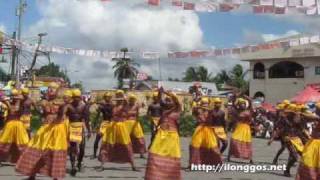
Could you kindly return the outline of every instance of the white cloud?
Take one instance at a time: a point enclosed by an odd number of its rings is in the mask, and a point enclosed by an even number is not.
[[[267,42],[267,41],[271,41],[282,38],[286,38],[292,36],[300,34],[298,31],[294,30],[290,30],[283,34],[262,34],[262,36],[263,40]]]
[[[6,32],[6,28],[5,25],[1,24],[0,25],[0,31],[2,32]]]
[[[244,41],[247,43],[252,44],[256,44],[270,41],[282,38],[286,38],[292,36],[300,34],[301,33],[295,30],[290,30],[286,32],[283,34],[265,34],[258,32],[250,30],[244,30],[243,33],[244,37]]]
[[[48,32],[45,43],[49,44],[75,48],[94,49],[102,50],[109,49],[117,50],[123,47],[148,50],[159,50],[163,52],[170,50],[183,50],[200,49],[204,47],[203,38],[203,34],[199,24],[199,19],[196,13],[189,11],[176,11],[172,8],[154,9],[141,5],[141,1],[132,1],[124,0],[120,2],[115,2],[104,5],[95,1],[87,1],[81,2],[73,0],[50,0],[47,2],[40,2],[39,7],[43,15],[40,20],[30,27],[29,33],[33,35],[42,32]],[[108,59],[101,59],[75,56],[73,57],[66,57],[58,55],[54,55],[54,61],[78,72],[69,74],[74,81],[81,81],[90,89],[100,89],[116,85],[116,81],[113,77],[112,62]],[[187,60],[189,63],[184,62],[184,60],[175,61],[171,60],[163,60],[162,66],[164,78],[169,76],[180,77],[187,66],[194,65],[195,60]],[[144,71],[157,78],[158,74],[158,70],[157,61],[151,60],[137,60],[141,65],[141,70]],[[217,64],[208,62],[206,66],[217,68]],[[122,6],[124,2],[130,2],[130,5]],[[200,64],[203,61],[197,60]]]

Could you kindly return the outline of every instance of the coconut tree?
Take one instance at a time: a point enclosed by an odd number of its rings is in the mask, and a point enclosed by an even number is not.
[[[128,50],[127,48],[123,48],[122,47],[121,52],[123,52],[123,57],[121,58],[113,58],[112,60],[116,62],[114,66],[113,65],[114,73],[114,77],[116,77],[118,81],[118,88],[123,88],[123,80],[125,79],[129,79],[130,81],[130,90],[133,86],[133,82],[136,78],[138,71],[137,67],[140,65],[137,63],[132,59],[126,57],[126,52],[127,54]]]
[[[183,81],[190,82],[194,81],[209,82],[211,80],[211,76],[212,74],[208,72],[207,68],[204,67],[204,66],[201,66],[197,67],[188,67],[184,74],[185,75],[183,79]]]

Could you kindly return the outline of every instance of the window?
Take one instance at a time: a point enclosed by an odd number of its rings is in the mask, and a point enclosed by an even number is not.
[[[315,73],[316,75],[320,75],[320,66],[316,66],[315,69]]]
[[[264,79],[265,77],[265,69],[264,64],[260,63],[256,63],[254,66],[253,74],[253,78],[256,79]]]
[[[289,61],[285,61],[274,64],[269,70],[269,78],[304,78],[304,67],[301,65],[297,63]]]

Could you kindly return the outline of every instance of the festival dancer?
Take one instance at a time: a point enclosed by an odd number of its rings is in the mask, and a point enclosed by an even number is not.
[[[7,104],[9,103],[7,102],[8,100],[6,96],[2,93],[0,91],[0,132],[1,132],[5,125],[5,123],[7,119],[9,109]]]
[[[181,164],[180,160],[181,158],[181,154],[179,134],[179,120],[181,112],[181,105],[176,95],[170,92],[167,92],[160,88],[160,99],[163,93],[167,96],[166,101],[161,103],[163,110],[160,121],[159,129],[158,129],[153,142],[149,150],[145,178],[147,180],[181,180],[181,171],[180,173]]]
[[[103,96],[104,96],[104,102],[99,104],[98,103],[98,108],[97,110],[98,113],[97,116],[98,119],[101,113],[103,118],[103,119],[100,125],[99,132],[97,132],[96,137],[94,143],[94,149],[92,159],[95,159],[96,157],[97,152],[99,144],[100,141],[103,136],[105,136],[105,135],[110,128],[111,127],[112,111],[113,107],[112,102],[112,96],[110,93],[106,92]]]
[[[286,169],[284,172],[284,176],[290,177],[291,176],[290,171],[295,162],[298,160],[299,156],[302,152],[304,147],[302,142],[300,138],[299,137],[299,128],[300,124],[298,122],[300,117],[300,113],[296,112],[297,109],[295,104],[290,104],[286,109],[284,112],[285,116],[284,117],[281,121],[282,121],[281,125],[283,125],[279,127],[279,132],[278,132],[280,136],[283,140],[282,140],[285,146],[288,150],[289,151],[289,155],[287,164]],[[268,143],[270,145],[272,141]]]
[[[133,171],[137,171],[137,170],[134,164],[133,155],[132,145],[131,140],[124,121],[126,120],[127,116],[127,112],[126,105],[127,107],[127,102],[124,96],[124,92],[121,90],[117,90],[116,95],[114,99],[116,102],[112,110],[112,126],[108,129],[106,133],[103,137],[102,142],[100,149],[99,160],[101,162],[101,166],[100,170],[102,171],[105,168],[103,167],[105,162],[124,163],[130,163]]]
[[[275,140],[279,140],[281,145],[280,149],[278,150],[276,155],[273,160],[272,164],[277,164],[279,156],[283,153],[286,147],[285,142],[285,137],[283,133],[281,133],[282,128],[285,126],[285,121],[286,123],[285,117],[286,119],[284,112],[285,108],[285,104],[281,103],[277,105],[276,110],[276,120],[274,124],[274,128],[272,133],[271,138],[268,142],[268,145],[272,145],[270,144]]]
[[[71,169],[70,175],[75,176],[77,172],[77,170],[75,165],[76,161],[76,157],[77,159],[77,165],[78,171],[81,171],[82,165],[82,161],[85,154],[85,143],[86,145],[84,126],[86,126],[87,132],[87,136],[89,139],[91,135],[91,131],[89,123],[89,115],[85,104],[82,100],[81,96],[81,92],[79,89],[76,89],[72,90],[72,96],[73,100],[72,100],[71,104],[67,105],[64,110],[65,111],[70,123],[69,124],[69,154],[71,165]]]
[[[29,141],[29,138],[26,130],[23,124],[20,120],[22,107],[21,109],[21,102],[22,98],[21,94],[18,90],[14,89],[13,89],[11,93],[11,102],[4,102],[7,106],[9,109],[8,116],[3,130],[0,134],[0,162],[7,162],[16,163],[26,147]]]
[[[31,109],[32,107],[36,109],[36,105],[34,101],[29,97],[29,89],[27,88],[23,88],[22,91],[23,98],[22,103],[22,111],[21,120],[24,124],[24,125],[27,130],[30,139],[31,135],[31,127],[30,129],[32,116]]]
[[[146,148],[143,130],[139,121],[138,122],[139,112],[140,105],[137,103],[137,97],[133,94],[129,94],[128,98],[127,113],[127,120],[124,122],[126,123],[128,132],[131,138],[133,153],[135,153],[140,154],[140,158],[144,158],[144,153],[146,153]]]
[[[157,92],[153,92],[152,98],[153,96],[153,100],[152,104],[150,104],[147,111],[147,115],[150,120],[151,118],[151,138],[150,143],[148,149],[149,149],[152,143],[157,129],[159,124],[161,113],[161,108],[160,104],[159,93]]]
[[[214,98],[213,103],[214,103],[214,107],[212,111],[211,112],[211,124],[214,130],[214,131],[218,138],[219,144],[221,143],[221,145],[220,149],[221,155],[225,151],[228,145],[227,136],[225,130],[226,128],[225,113],[221,108],[222,104],[222,100],[219,98]]]
[[[237,117],[237,121],[236,126],[232,134],[229,151],[227,159],[229,162],[231,157],[247,159],[251,160],[248,162],[253,163],[252,156],[252,143],[251,128],[250,126],[252,122],[252,114],[253,112],[251,104],[251,101],[247,96],[246,99],[240,98],[238,98],[236,103],[235,104],[235,109],[237,110],[237,114],[235,116]],[[248,109],[247,107],[247,103],[249,104]]]
[[[296,178],[296,180],[316,180],[320,179],[320,171],[319,173],[320,165],[320,118],[319,120],[320,111],[317,107],[316,112],[317,116],[311,117],[312,115],[309,114],[307,115],[303,113],[302,116],[307,116],[309,121],[311,121],[311,120],[315,122],[315,127],[312,132],[311,137],[307,143],[306,144],[303,151],[297,173]]]
[[[22,155],[17,163],[16,167],[16,171],[29,176],[29,179],[35,179],[36,174],[39,173],[51,177],[55,179],[60,179],[65,177],[66,170],[67,150],[68,146],[66,129],[66,125],[64,121],[63,107],[63,102],[57,99],[58,90],[59,88],[58,84],[54,83],[50,83],[46,95],[46,99],[42,100],[40,110],[41,108],[43,124],[30,141],[27,148]]]
[[[189,157],[189,169],[193,165],[205,164],[210,165],[214,165],[221,164],[222,160],[218,144],[218,140],[215,134],[214,130],[211,126],[210,116],[212,111],[209,108],[209,99],[203,96],[200,101],[200,105],[193,109],[193,114],[197,121],[197,127],[194,132],[189,149],[190,154]]]

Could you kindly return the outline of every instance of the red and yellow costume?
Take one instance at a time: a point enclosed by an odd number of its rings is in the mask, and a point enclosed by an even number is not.
[[[133,153],[131,141],[125,122],[127,116],[126,111],[124,105],[118,105],[113,108],[112,113],[112,120],[110,125],[106,126],[106,131],[104,131],[102,139],[102,143],[100,149],[99,157],[99,161],[104,162],[105,162],[128,163],[126,162],[132,163],[133,161]],[[117,99],[122,101],[124,100],[122,97],[121,99]]]
[[[20,105],[14,104],[10,106],[8,117],[5,123],[5,125],[3,129],[0,133],[0,161],[7,161],[12,163],[16,163],[28,144],[29,140],[28,134],[25,128],[23,123],[20,119],[19,111],[20,107],[17,107]],[[12,92],[13,98],[17,98],[13,96],[18,96],[20,95],[19,91],[14,89]]]
[[[181,179],[181,174],[180,170],[181,166],[180,160],[181,158],[180,141],[179,136],[176,125],[180,117],[180,113],[176,112],[172,112],[163,116],[163,122],[161,122],[160,127],[157,132],[150,148],[148,157],[146,173],[145,178],[147,180],[177,180]]]
[[[42,105],[44,113],[45,122],[44,123],[30,141],[26,149],[19,160],[16,166],[16,170],[24,175],[33,176],[37,173],[49,176],[53,178],[64,178],[66,171],[67,149],[68,147],[66,125],[62,117],[60,120],[57,115],[62,104],[56,100],[49,101],[44,101]],[[49,86],[52,88],[57,88],[57,85],[53,84]]]
[[[210,112],[208,108],[207,107],[203,107],[199,106],[201,107],[195,107],[196,111],[195,113],[198,123],[199,124],[195,130],[194,134],[193,134],[190,146],[190,150],[189,167],[193,164],[205,164],[214,165],[222,163],[222,160],[218,144],[218,140],[210,124]],[[201,103],[206,102],[204,103],[209,103],[209,101],[205,98],[201,100]]]
[[[250,112],[246,110],[247,111],[240,112],[238,119],[239,118],[234,131],[232,134],[231,138],[229,154],[231,157],[247,159],[252,159],[252,145],[251,126],[250,128],[251,120],[251,114]],[[239,100],[239,103],[245,103],[245,100]]]
[[[318,122],[316,127],[313,131],[311,138],[306,144],[302,153],[301,160],[297,173],[296,180],[319,180],[320,178],[320,123]]]

